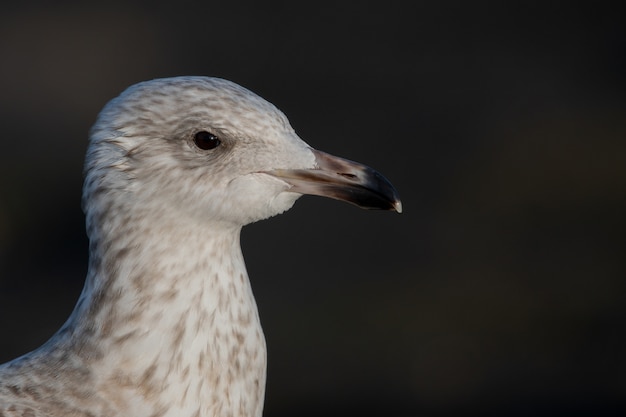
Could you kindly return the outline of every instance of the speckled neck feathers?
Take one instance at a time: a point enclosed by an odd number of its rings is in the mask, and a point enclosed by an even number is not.
[[[13,373],[39,378],[67,374],[81,375],[48,398],[75,396],[69,404],[81,404],[81,410],[95,415],[172,416],[261,416],[263,402],[266,362],[265,344],[256,307],[240,249],[238,229],[206,230],[185,224],[149,226],[128,215],[115,229],[115,233],[103,231],[98,238],[92,240],[92,254],[87,281],[74,313],[55,337],[40,349],[13,363]],[[32,363],[43,350],[58,352],[59,360],[42,371],[44,375],[33,374]]]

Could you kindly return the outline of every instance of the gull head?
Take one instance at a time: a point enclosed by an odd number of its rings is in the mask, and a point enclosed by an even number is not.
[[[144,82],[132,86],[105,106],[92,129],[86,162],[83,204],[87,215],[88,226],[104,212],[113,208],[164,221],[172,216],[189,219],[195,222],[228,225],[237,227],[284,212],[303,194],[319,195],[346,201],[364,208],[402,210],[398,194],[388,180],[371,168],[315,150],[298,137],[285,115],[270,103],[239,85],[219,78],[201,77],[175,77]]]

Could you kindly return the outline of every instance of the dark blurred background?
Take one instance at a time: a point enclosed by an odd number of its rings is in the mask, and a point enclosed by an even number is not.
[[[244,228],[243,244],[269,347],[269,372],[265,416],[497,416],[622,415],[626,402],[626,44],[623,15],[599,2],[530,4],[457,2],[104,2],[91,4],[25,2],[0,5],[0,362],[24,353],[43,343],[67,318],[81,289],[86,270],[87,246],[80,204],[83,157],[89,128],[103,104],[132,83],[159,77],[190,74],[221,76],[251,89],[283,109],[302,138],[316,148],[376,167],[396,185],[403,199],[405,213],[368,212],[334,201],[304,196],[288,214]]]

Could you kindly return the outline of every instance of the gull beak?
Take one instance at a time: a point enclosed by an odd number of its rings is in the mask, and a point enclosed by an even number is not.
[[[290,192],[322,196],[349,202],[362,208],[371,209],[394,210],[401,214],[402,206],[398,193],[390,182],[383,176],[375,170],[367,166],[312,149],[316,159],[316,167],[311,169],[278,169],[265,172],[291,185]]]

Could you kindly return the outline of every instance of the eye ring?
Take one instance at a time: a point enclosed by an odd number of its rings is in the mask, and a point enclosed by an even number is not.
[[[210,150],[218,147],[221,143],[220,139],[212,133],[205,131],[200,131],[195,133],[193,141],[198,148],[202,150]]]

